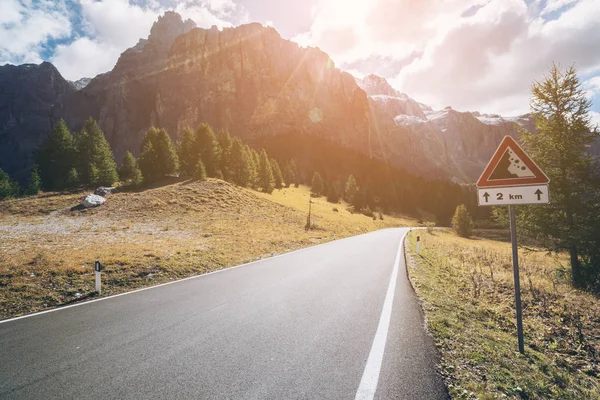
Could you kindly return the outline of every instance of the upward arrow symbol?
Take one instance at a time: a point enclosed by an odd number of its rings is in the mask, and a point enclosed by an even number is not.
[[[537,200],[540,201],[541,199],[541,195],[544,193],[538,188],[536,192],[533,193],[536,195],[537,195]]]
[[[490,194],[487,192],[486,191],[483,195],[484,199],[485,197],[485,202],[488,203],[488,198],[489,200]]]

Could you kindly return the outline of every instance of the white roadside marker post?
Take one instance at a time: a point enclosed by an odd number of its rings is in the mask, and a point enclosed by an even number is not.
[[[420,252],[420,235],[418,235],[416,241],[417,239],[416,245],[417,253],[418,255],[422,254]]]
[[[95,290],[100,296],[101,294],[101,270],[105,268],[101,265],[99,261],[95,261]]]

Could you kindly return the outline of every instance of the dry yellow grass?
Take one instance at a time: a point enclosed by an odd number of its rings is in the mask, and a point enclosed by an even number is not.
[[[590,294],[571,288],[566,271],[568,264],[564,256],[549,256],[544,252],[520,252],[522,299],[526,351],[523,356],[517,350],[512,263],[510,243],[485,239],[481,237],[470,239],[459,238],[448,230],[436,230],[433,235],[421,231],[410,235],[407,243],[411,281],[423,303],[428,326],[442,355],[442,370],[453,398],[478,399],[513,398],[518,399],[600,399],[600,314],[599,299]],[[415,237],[418,233],[422,240],[422,256],[415,255]]]
[[[103,295],[108,295],[219,269],[334,239],[391,226],[402,226],[408,221],[385,216],[383,221],[349,213],[338,204],[339,213],[322,198],[314,199],[314,219],[317,223],[317,229],[305,232],[306,210],[301,207],[302,202],[308,204],[308,191],[305,187],[281,190],[269,195],[235,187],[223,181],[210,180],[206,182],[180,182],[137,192],[126,192],[109,195],[106,204],[98,208],[82,210],[76,208],[84,194],[48,194],[0,202],[0,319],[32,312],[93,296],[93,262],[99,259],[106,267],[103,276]]]

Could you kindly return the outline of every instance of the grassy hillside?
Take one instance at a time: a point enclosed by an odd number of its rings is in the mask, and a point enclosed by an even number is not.
[[[453,398],[468,399],[489,399],[502,398],[525,399],[600,399],[600,300],[587,293],[572,289],[567,275],[568,261],[561,256],[550,256],[543,252],[520,252],[522,300],[525,343],[525,355],[520,355],[517,347],[511,250],[510,243],[481,238],[465,239],[457,237],[446,229],[429,234],[424,231],[412,232],[407,243],[411,281],[423,303],[428,326],[442,355],[442,370]],[[422,245],[421,257],[415,254],[415,236],[421,235]]]
[[[415,222],[385,215],[383,220],[373,220],[365,216],[349,214],[344,205],[327,203],[324,198],[314,199],[313,210],[316,229],[307,232],[304,228],[309,196],[307,187],[284,189],[269,195],[235,187],[223,181],[210,180],[206,182],[180,182],[136,192],[126,192],[109,195],[106,204],[98,208],[83,210],[77,207],[84,194],[48,194],[0,202],[0,319],[40,310],[93,296],[93,262],[98,259],[107,267],[103,274],[103,295],[108,295],[219,269],[346,236],[392,226],[404,226]]]

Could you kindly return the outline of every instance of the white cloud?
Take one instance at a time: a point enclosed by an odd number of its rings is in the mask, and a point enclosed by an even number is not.
[[[87,37],[82,37],[77,39],[68,45],[59,45],[56,49],[52,61],[66,79],[76,80],[84,76],[89,77],[95,76],[99,73],[110,71],[113,67],[115,63],[114,57],[120,55],[120,49],[107,43],[98,42]]]
[[[318,46],[330,54],[337,65],[355,71],[358,76],[373,71],[373,61],[385,61],[381,68],[376,67],[393,85],[417,99],[438,108],[450,105],[458,109],[510,114],[520,114],[528,111],[530,85],[534,79],[541,79],[553,61],[567,67],[574,64],[582,76],[599,75],[600,68],[600,0],[555,0],[539,1],[527,4],[524,0],[375,0],[368,2],[360,0],[322,0],[316,9],[311,29],[293,39],[302,44]],[[355,6],[358,12],[352,13]]]
[[[35,8],[30,7],[26,0],[1,0],[0,5],[0,61],[14,63],[41,62],[40,54],[42,47],[48,40],[66,38],[71,35],[71,25],[66,5],[63,0],[51,2],[45,1],[38,3]]]
[[[156,0],[79,0],[81,15],[73,15],[73,9],[69,10],[64,0],[53,1],[45,0],[33,3],[29,0],[0,0],[0,62],[8,62],[16,64],[27,62],[38,63],[42,61],[43,46],[50,39],[72,39],[57,46],[50,58],[66,79],[75,80],[85,76],[90,77],[111,70],[123,50],[135,45],[139,39],[148,37],[153,23],[166,11],[171,9],[181,14],[184,20],[190,18],[200,27],[231,26],[233,22],[244,22],[249,18],[246,12],[232,0],[189,0],[184,2],[173,0],[160,2]],[[74,35],[70,18],[79,18],[84,31]]]

